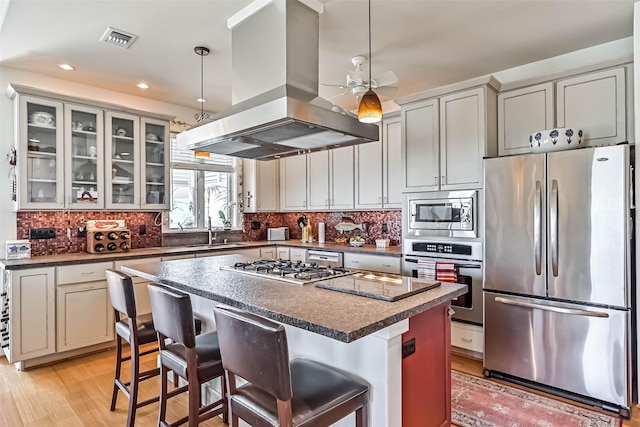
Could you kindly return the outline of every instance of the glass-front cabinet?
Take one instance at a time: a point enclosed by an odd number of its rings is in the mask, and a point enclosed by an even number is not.
[[[106,186],[106,208],[111,209],[135,209],[140,208],[140,127],[140,120],[138,116],[115,112],[106,112],[106,160],[107,171],[111,171],[109,182]]]
[[[143,141],[141,153],[141,159],[143,166],[141,170],[142,176],[142,207],[149,209],[166,209],[168,206],[169,171],[168,148],[169,132],[167,122],[142,117],[141,122],[141,137]]]
[[[104,186],[104,138],[103,111],[84,106],[65,104],[65,149],[66,157],[65,180],[66,186],[65,201],[68,208],[85,210],[100,209],[105,207]]]
[[[54,101],[26,96],[21,96],[18,100],[18,111],[19,117],[17,129],[17,151],[19,167],[18,194],[18,205],[24,208],[35,209],[56,209],[64,207],[63,166],[63,103]]]

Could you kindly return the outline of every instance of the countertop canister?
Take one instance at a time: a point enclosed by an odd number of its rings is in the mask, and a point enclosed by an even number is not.
[[[319,222],[318,225],[318,243],[325,243],[325,223],[323,222]]]

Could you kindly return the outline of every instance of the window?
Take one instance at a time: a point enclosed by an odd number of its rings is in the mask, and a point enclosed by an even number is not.
[[[169,230],[176,230],[203,229],[207,228],[210,220],[212,226],[220,228],[237,225],[238,212],[235,198],[237,182],[236,175],[236,159],[228,156],[212,154],[207,157],[195,156],[195,152],[190,150],[179,150],[175,138],[171,140],[172,161],[171,165],[172,183],[172,204],[168,224]]]

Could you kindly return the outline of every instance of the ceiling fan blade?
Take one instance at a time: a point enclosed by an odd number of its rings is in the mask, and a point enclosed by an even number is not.
[[[348,87],[342,84],[329,84],[319,83],[323,86],[332,87],[336,87],[342,89],[348,89]]]
[[[354,86],[363,85],[363,81],[364,81],[362,73],[360,72],[355,71],[351,70],[347,70],[347,75],[346,79],[347,83],[347,86]]]
[[[397,92],[399,88],[396,86],[384,86],[374,89],[376,93],[380,96],[384,96],[389,97],[394,96]]]
[[[390,71],[386,71],[378,75],[372,79],[372,86],[380,88],[384,86],[392,86],[398,83],[398,77],[394,72]],[[375,86],[374,85],[375,82]]]
[[[337,98],[351,92],[351,89],[349,88],[345,88],[348,89],[344,91],[339,94],[333,96],[329,98],[327,98],[327,101],[329,101],[333,99]]]

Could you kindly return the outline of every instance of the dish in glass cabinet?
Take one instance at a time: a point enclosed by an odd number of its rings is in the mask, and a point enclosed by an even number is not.
[[[38,125],[51,127],[55,126],[55,118],[52,113],[44,112],[33,112],[29,117],[29,123]]]

